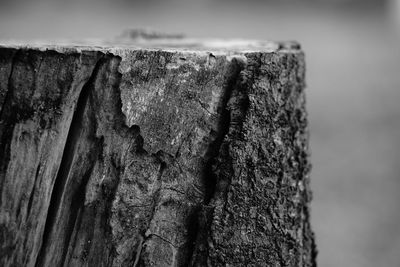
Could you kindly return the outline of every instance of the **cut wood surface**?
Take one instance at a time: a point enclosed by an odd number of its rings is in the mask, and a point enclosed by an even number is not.
[[[212,40],[201,41],[175,38],[136,40],[133,44],[123,39],[117,43],[104,43],[100,46],[30,44],[2,44],[0,50],[0,266],[315,266],[316,249],[309,221],[309,205],[310,199],[307,118],[305,108],[305,73],[304,54],[296,43]]]

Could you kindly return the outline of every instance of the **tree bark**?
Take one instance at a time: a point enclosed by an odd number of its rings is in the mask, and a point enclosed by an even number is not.
[[[2,45],[0,52],[0,266],[315,266],[316,249],[309,221],[309,204],[310,200],[307,120],[305,108],[304,56],[298,45],[293,43],[229,43],[227,48],[220,48],[217,42],[192,45],[186,41],[175,43],[150,40],[148,44],[95,47],[57,46],[26,46]]]

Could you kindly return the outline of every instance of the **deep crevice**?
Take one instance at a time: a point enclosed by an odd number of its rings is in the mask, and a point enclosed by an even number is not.
[[[103,58],[100,58],[97,62],[87,83],[82,87],[70,125],[61,161],[52,192],[42,239],[42,243],[37,257],[35,266],[42,266],[45,258],[49,240],[57,215],[62,197],[69,174],[74,157],[76,147],[82,128],[82,124],[84,113],[89,97],[92,86],[100,67],[103,62]]]
[[[11,80],[14,70],[16,60],[19,50],[13,53],[11,61],[10,72],[8,78],[7,87],[7,91],[3,100],[3,102],[0,111],[0,118],[2,118],[5,107],[10,101],[12,96],[13,90],[11,90],[11,85],[10,87],[11,81]]]
[[[77,189],[73,193],[71,202],[69,207],[70,215],[68,221],[64,243],[62,258],[61,263],[65,265],[66,256],[67,256],[72,236],[75,230],[78,231],[80,227],[80,222],[82,218],[82,212],[84,209],[86,189],[88,183],[91,176],[96,163],[97,158],[102,155],[102,151],[104,144],[104,137],[96,138],[95,136],[97,126],[95,113],[93,109],[93,94],[89,94],[86,107],[89,110],[84,113],[88,116],[89,121],[87,126],[89,131],[88,140],[93,146],[91,150],[88,153],[89,167],[84,174],[81,180]],[[91,93],[94,89],[94,81],[87,85],[91,87],[89,90]],[[98,71],[93,73],[93,79],[96,80]]]
[[[199,231],[201,230],[200,227],[199,215],[200,213],[201,207],[198,207],[193,210],[191,215],[189,217],[187,223],[187,230],[188,234],[187,241],[187,252],[188,250],[187,257],[187,261],[184,266],[189,266],[191,262],[196,246],[196,241],[198,237]]]
[[[217,178],[213,170],[213,167],[220,152],[221,146],[227,134],[228,134],[231,122],[231,116],[230,111],[228,108],[228,104],[240,78],[240,73],[243,68],[243,63],[238,60],[239,59],[234,58],[228,67],[224,89],[218,109],[220,116],[217,126],[216,132],[211,133],[214,140],[209,145],[205,154],[205,165],[203,171],[203,180],[205,189],[204,200],[204,204],[207,206],[215,194],[217,183]]]
[[[91,168],[85,173],[82,179],[82,181],[77,191],[75,191],[72,197],[72,201],[69,209],[71,212],[70,216],[68,220],[66,237],[64,241],[64,246],[61,263],[64,263],[65,261],[69,246],[72,235],[75,227],[79,212],[83,209],[84,204],[85,200],[86,186],[92,173],[94,166],[94,164],[92,164]]]
[[[29,199],[27,207],[27,213],[26,217],[28,218],[30,216],[31,208],[33,203],[34,195],[36,187],[37,180],[40,173],[41,164],[39,163],[37,168],[33,185],[31,193]]]
[[[0,159],[2,159],[0,165],[0,190],[1,195],[3,194],[2,190],[3,190],[4,177],[1,177],[1,175],[5,175],[6,170],[10,159],[10,144],[15,124],[16,116],[15,112],[12,112],[13,86],[11,82],[14,71],[17,58],[21,50],[14,51],[12,56],[9,77],[8,75],[7,90],[1,107],[0,114]],[[0,207],[2,204],[2,199],[0,196]]]
[[[215,170],[222,147],[231,127],[231,111],[229,107],[229,102],[236,91],[239,89],[242,69],[244,69],[245,63],[238,59],[234,58],[228,67],[225,77],[225,82],[221,99],[219,103],[217,112],[220,116],[217,125],[217,129],[211,132],[211,136],[212,140],[207,149],[204,157],[205,163],[202,172],[202,180],[204,184],[204,197],[202,205],[197,208],[189,218],[188,233],[188,240],[189,244],[188,249],[187,261],[188,266],[193,265],[198,260],[204,261],[205,255],[200,255],[206,251],[196,251],[200,243],[201,244],[207,244],[207,238],[206,231],[208,234],[209,220],[200,218],[205,214],[207,208],[211,201],[215,196],[217,190],[218,178]]]

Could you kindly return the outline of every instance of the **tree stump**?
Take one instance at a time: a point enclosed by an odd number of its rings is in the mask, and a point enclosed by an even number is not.
[[[225,41],[200,41],[175,38],[137,39],[133,45],[123,40],[119,44],[107,43],[102,46],[52,45],[1,45],[0,54],[0,266],[315,266],[315,245],[309,221],[309,204],[310,200],[307,120],[305,108],[304,55],[296,43]]]

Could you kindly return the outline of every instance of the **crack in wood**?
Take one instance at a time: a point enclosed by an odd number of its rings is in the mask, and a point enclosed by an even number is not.
[[[86,84],[83,86],[79,95],[69,129],[61,161],[54,184],[48,209],[46,221],[43,234],[41,247],[38,254],[35,265],[36,267],[43,266],[46,256],[47,247],[50,246],[49,241],[60,206],[61,200],[64,193],[68,177],[70,174],[72,164],[75,156],[75,152],[83,126],[83,121],[84,113],[88,103],[90,94],[99,69],[104,62],[103,56],[97,62]],[[61,262],[63,262],[69,245],[66,243],[64,246],[63,258]],[[73,217],[69,224],[74,223],[74,219],[76,219],[77,211],[73,211]],[[68,229],[69,234],[72,234],[72,229]],[[70,242],[68,235],[65,242]],[[87,183],[88,176],[86,180]]]
[[[39,161],[39,163],[37,167],[33,184],[32,190],[30,194],[30,196],[28,202],[27,209],[27,213],[26,217],[28,218],[30,216],[31,210],[32,205],[35,193],[36,185],[40,172],[41,165]]]
[[[13,87],[11,82],[17,58],[20,52],[15,49],[11,49],[11,60],[10,72],[8,76],[6,93],[1,107],[0,114],[0,159],[2,159],[0,163],[0,191],[1,195],[3,194],[3,185],[6,177],[1,177],[6,175],[6,169],[8,165],[9,159],[10,147],[9,143],[12,136],[11,137],[15,124],[15,115],[12,110]],[[0,208],[2,205],[2,197],[0,197]]]

